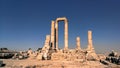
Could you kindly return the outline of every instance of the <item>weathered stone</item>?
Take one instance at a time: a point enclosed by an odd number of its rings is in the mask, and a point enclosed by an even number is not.
[[[58,22],[60,21],[64,21],[65,23],[64,36],[64,50],[67,50],[68,48],[68,22],[66,18],[64,17],[60,18],[57,18],[56,21],[55,25],[56,33],[56,49],[58,49]]]
[[[52,49],[55,49],[55,23],[56,22],[52,21],[51,26],[51,41]]]
[[[48,55],[51,59],[52,60],[68,60],[66,61],[78,60],[83,61],[87,59],[95,59],[95,61],[98,57],[94,50],[92,42],[92,31],[89,30],[88,33],[88,46],[87,50],[82,50],[81,48],[80,41],[80,37],[77,37],[76,40],[76,49],[68,49],[68,20],[64,17],[60,18],[58,18],[54,21],[52,21],[51,26],[51,35],[52,36],[48,35],[46,37],[45,43],[42,49],[42,51],[44,58],[48,57]],[[64,30],[64,49],[62,50],[61,51],[58,47],[58,25],[59,21],[64,21],[65,26],[63,27],[65,27]],[[51,45],[51,49],[50,47]]]
[[[89,30],[88,33],[88,50],[92,50],[90,51],[94,50],[92,40],[92,31]]]
[[[77,50],[81,50],[80,43],[80,37],[77,37],[76,40],[76,48]]]
[[[31,54],[31,56],[30,54],[28,59],[35,59],[36,58],[36,54],[34,53]]]
[[[97,54],[99,59],[102,60],[106,59],[106,56],[102,54]]]
[[[91,51],[87,51],[86,58],[88,60],[93,60],[94,61],[99,60],[98,56],[95,52]]]
[[[72,50],[68,49],[70,50],[66,53],[62,52],[52,53],[51,58],[51,60],[60,60],[73,61],[84,61],[85,59],[85,53],[83,52],[76,53],[75,50]]]
[[[37,57],[36,58],[36,59],[41,60],[42,60],[42,56],[43,54],[42,53],[38,53]]]
[[[42,51],[44,51],[49,50],[50,46],[50,35],[46,35],[46,38],[45,43],[42,49]]]
[[[30,55],[33,53],[32,49],[30,49],[26,52]]]

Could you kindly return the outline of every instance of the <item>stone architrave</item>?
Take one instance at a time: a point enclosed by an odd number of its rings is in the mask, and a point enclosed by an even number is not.
[[[80,37],[77,37],[76,40],[76,49],[79,50],[81,49],[80,44]]]
[[[51,41],[52,49],[56,48],[55,47],[55,23],[56,22],[52,21],[51,26]]]
[[[68,48],[68,22],[66,18],[64,17],[60,18],[57,18],[55,23],[56,35],[56,49],[58,49],[58,22],[60,21],[64,21],[65,25],[64,32],[64,50],[67,50]]]

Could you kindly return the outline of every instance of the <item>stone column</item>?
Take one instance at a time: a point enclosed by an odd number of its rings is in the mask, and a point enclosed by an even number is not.
[[[92,36],[92,31],[89,30],[88,33],[88,49],[91,50],[93,49]]]
[[[45,43],[42,49],[43,50],[49,50],[50,46],[50,35],[46,35],[46,38]]]
[[[50,43],[50,35],[46,35],[46,38],[45,45],[49,45]]]
[[[56,22],[52,21],[51,26],[51,41],[52,49],[56,48],[55,47],[55,23]]]
[[[55,30],[56,34],[56,50],[58,50],[58,21],[56,21],[55,26],[56,32]]]
[[[76,49],[79,50],[81,49],[80,44],[80,37],[77,37],[76,40]]]
[[[68,22],[66,18],[64,17],[60,18],[57,18],[55,24],[56,36],[56,49],[58,49],[58,22],[60,21],[64,21],[65,26],[64,31],[64,50],[68,49]]]
[[[64,35],[64,50],[67,50],[68,48],[68,22],[66,18],[65,20],[65,27],[64,32],[65,30]]]

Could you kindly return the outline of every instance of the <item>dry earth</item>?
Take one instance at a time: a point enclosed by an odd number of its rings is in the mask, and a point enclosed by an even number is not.
[[[120,66],[118,65],[113,64],[107,65],[109,66],[104,65],[98,61],[89,61],[85,62],[75,61],[58,61],[44,60],[45,61],[32,60],[28,59],[24,60],[17,60],[7,59],[3,59],[3,63],[6,64],[5,67],[1,67],[4,68],[120,68]]]
[[[108,67],[102,64],[98,61],[89,61],[85,62],[75,61],[55,61],[47,60],[43,61],[33,60],[28,59],[24,60],[17,60],[7,59],[3,59],[3,63],[5,63],[6,64],[4,68],[104,68]]]

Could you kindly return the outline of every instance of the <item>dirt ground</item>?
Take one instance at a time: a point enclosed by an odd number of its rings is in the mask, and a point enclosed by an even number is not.
[[[58,61],[44,60],[45,61],[37,60],[26,59],[24,60],[20,60],[6,59],[2,59],[4,64],[5,64],[5,66],[1,68],[110,68],[110,66],[103,65],[103,64],[98,61],[87,61],[83,62],[77,61]],[[119,68],[119,66],[116,67]],[[113,68],[115,68],[114,66]]]

